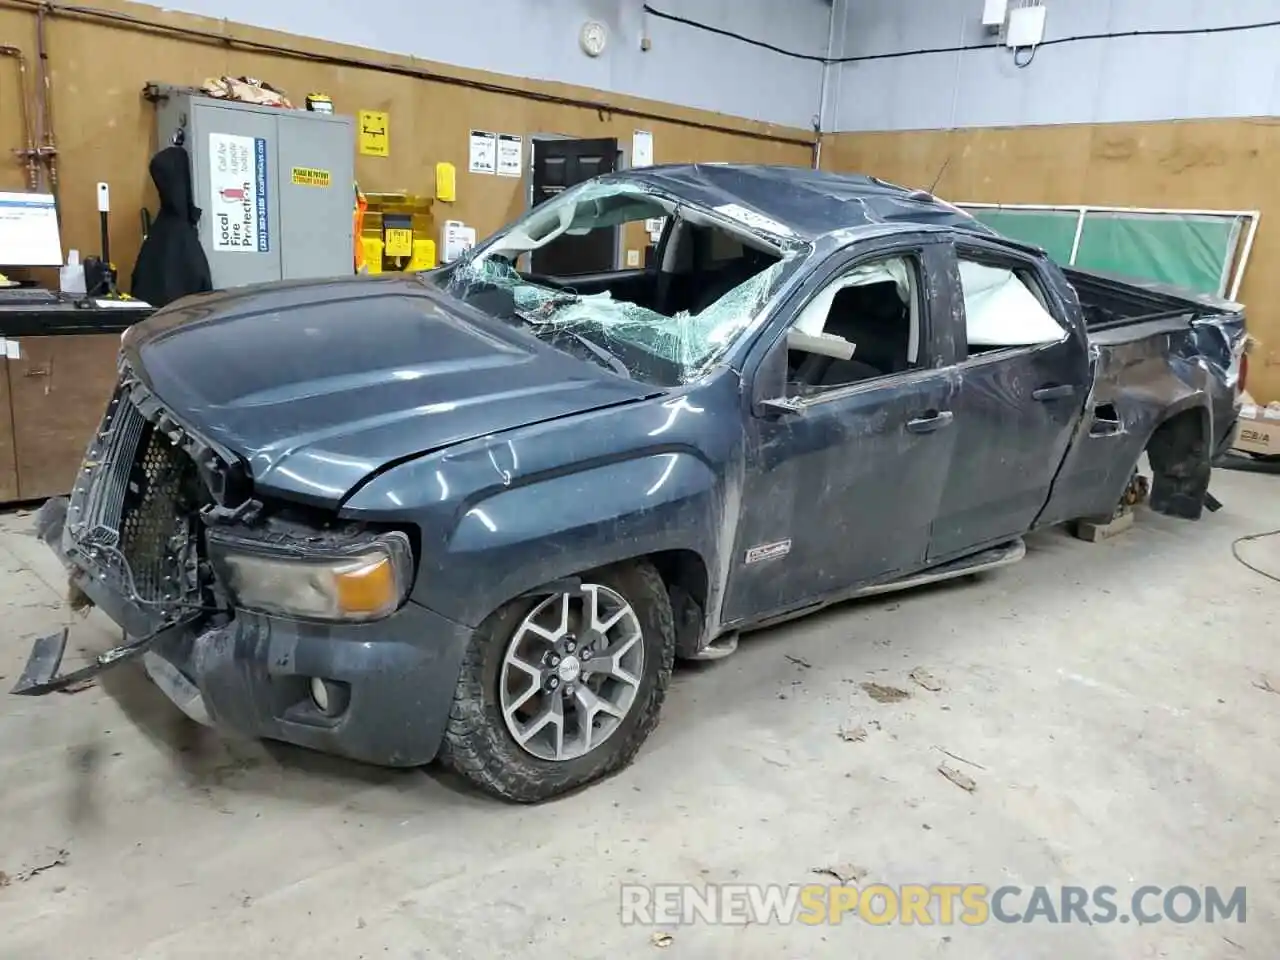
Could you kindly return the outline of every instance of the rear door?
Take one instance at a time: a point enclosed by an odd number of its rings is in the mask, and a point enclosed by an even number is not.
[[[964,317],[964,337],[959,340],[959,391],[955,406],[956,444],[929,549],[930,562],[940,562],[1026,533],[1046,502],[1087,398],[1090,375],[1087,337],[1081,325],[1070,322],[1070,308],[1037,257],[975,238],[964,238],[948,251],[952,259],[952,282],[946,285],[954,313]]]
[[[613,172],[617,169],[619,152],[617,139],[606,138],[586,140],[534,140],[532,159],[532,206],[537,205],[570,187],[601,174]],[[617,270],[617,230],[594,230],[582,236],[564,235],[532,253],[530,271],[535,274],[557,277],[600,275]]]

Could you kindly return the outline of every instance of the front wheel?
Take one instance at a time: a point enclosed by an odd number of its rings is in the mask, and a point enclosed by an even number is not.
[[[551,798],[612,773],[629,763],[657,723],[672,669],[675,641],[671,608],[664,582],[650,563],[635,562],[582,574],[579,585],[505,604],[478,628],[463,662],[441,751],[442,760],[483,791],[518,802],[535,802]]]

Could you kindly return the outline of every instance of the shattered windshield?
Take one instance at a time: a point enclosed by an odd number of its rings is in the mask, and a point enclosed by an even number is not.
[[[746,224],[736,224],[631,182],[606,180],[584,183],[548,200],[465,259],[426,277],[450,294],[497,318],[520,325],[543,341],[623,375],[671,386],[694,379],[714,364],[757,319],[795,263],[802,248],[763,236]],[[617,269],[620,250],[648,246],[650,258],[662,250],[662,262],[626,270]],[[663,246],[655,242],[664,229],[668,238]]]

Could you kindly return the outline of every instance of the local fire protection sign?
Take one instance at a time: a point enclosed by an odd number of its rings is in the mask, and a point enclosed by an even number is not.
[[[224,134],[209,134],[209,169],[210,173],[212,249],[219,252],[265,252],[269,250],[266,139]]]

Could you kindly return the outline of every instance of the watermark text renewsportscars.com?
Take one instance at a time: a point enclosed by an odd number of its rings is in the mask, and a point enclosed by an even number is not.
[[[847,920],[879,925],[1073,924],[1242,923],[1246,921],[1246,887],[1140,885],[1124,892],[1113,886],[1024,886],[947,883],[889,885],[874,883],[861,886],[816,884],[768,885],[746,884],[699,885],[689,884],[625,885],[621,888],[621,921],[625,924],[658,925],[719,924],[839,924]]]

